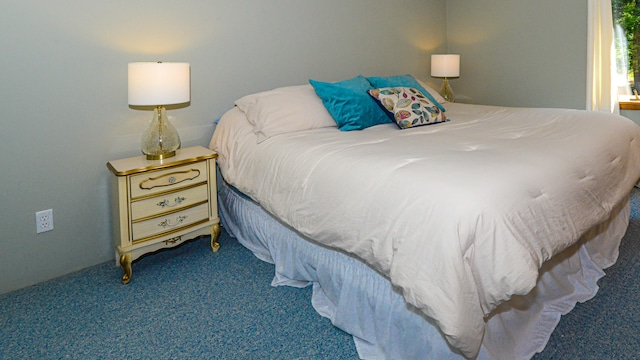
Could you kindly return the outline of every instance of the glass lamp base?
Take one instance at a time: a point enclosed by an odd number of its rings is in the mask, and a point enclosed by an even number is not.
[[[177,149],[180,148],[180,139],[177,131],[168,120],[165,107],[159,106],[154,111],[154,117],[152,121],[144,132],[142,138],[141,152],[150,160],[156,160],[168,158],[174,156]]]
[[[441,88],[439,92],[446,101],[451,102],[455,102],[455,97],[451,87],[450,86],[447,78],[446,77],[443,79],[443,83]]]

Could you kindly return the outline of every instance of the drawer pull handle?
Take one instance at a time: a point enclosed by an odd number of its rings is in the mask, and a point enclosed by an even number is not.
[[[158,224],[158,226],[165,228],[170,227],[174,227],[182,223],[187,217],[188,216],[178,216],[176,219],[176,223],[172,224],[170,219],[166,219]]]
[[[152,189],[156,187],[171,186],[188,180],[192,180],[200,176],[200,170],[196,169],[192,169],[185,171],[180,171],[162,175],[158,177],[153,178],[149,178],[139,183],[139,187],[142,189],[148,190]]]
[[[173,204],[170,204],[170,202],[168,199],[164,199],[163,201],[157,203],[157,206],[160,206],[161,208],[170,207],[174,207],[181,204],[182,202],[186,200],[186,198],[184,197],[176,197]]]

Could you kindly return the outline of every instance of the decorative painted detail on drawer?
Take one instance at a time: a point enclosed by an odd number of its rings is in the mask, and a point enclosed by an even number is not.
[[[147,240],[161,234],[165,234],[182,229],[200,221],[207,221],[209,218],[208,202],[205,202],[196,206],[190,207],[174,213],[166,214],[154,218],[132,223],[132,229],[133,241],[134,243]]]
[[[161,193],[149,198],[142,198],[131,203],[131,215],[132,221],[139,221],[144,218],[148,218],[155,217],[161,214],[165,214],[174,210],[188,207],[201,202],[208,200],[208,192],[207,183],[203,182],[190,187],[180,189],[176,192]]]
[[[174,207],[181,204],[182,202],[186,200],[186,198],[184,197],[178,196],[172,201],[174,202],[170,202],[169,199],[165,199],[157,203],[157,207],[158,206],[162,208],[169,208]]]
[[[207,181],[207,161],[156,171],[139,174],[131,177],[130,181],[131,197],[134,200],[144,197],[149,197],[155,194],[163,193],[173,191],[191,186],[197,183]]]
[[[182,182],[187,180],[191,180],[196,178],[200,175],[200,171],[196,169],[191,169],[186,171],[174,172],[166,174],[156,178],[150,178],[140,183],[139,186],[142,189],[152,189],[156,187],[161,187],[174,185]]]
[[[165,219],[162,221],[158,223],[158,226],[162,228],[171,228],[179,225],[183,223],[185,219],[187,219],[188,216],[181,215],[176,217],[174,222],[172,222],[172,219]]]
[[[165,245],[174,244],[178,243],[182,241],[182,236],[177,236],[163,241]]]

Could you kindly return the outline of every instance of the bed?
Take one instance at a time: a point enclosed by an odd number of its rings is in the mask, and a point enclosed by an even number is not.
[[[424,83],[407,76],[356,78],[332,84],[311,80],[309,85],[285,87],[244,96],[219,120],[209,147],[218,152],[218,165],[223,179],[219,195],[222,226],[258,257],[275,265],[274,285],[313,286],[312,305],[338,327],[352,334],[360,357],[367,359],[402,358],[529,358],[543,349],[561,315],[594,296],[604,269],[616,262],[618,246],[629,222],[628,194],[640,176],[640,127],[623,117],[601,113],[563,109],[512,108],[448,103]]]

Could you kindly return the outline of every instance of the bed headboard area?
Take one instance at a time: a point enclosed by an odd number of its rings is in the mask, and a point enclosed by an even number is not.
[[[401,73],[411,73],[421,78],[428,78],[431,53],[446,51],[446,10],[444,1],[406,1],[400,6],[389,3],[358,0],[349,2],[339,1],[320,1],[312,2],[284,1],[246,5],[240,10],[234,1],[222,6],[230,9],[216,9],[217,14],[232,14],[232,20],[227,19],[227,15],[216,15],[216,33],[225,34],[218,47],[209,49],[211,56],[203,66],[215,66],[216,82],[226,88],[215,95],[224,98],[215,108],[225,110],[231,102],[244,95],[293,84],[306,84],[310,78],[336,81],[360,74],[391,75]],[[221,30],[226,27],[234,28],[231,36]],[[440,79],[433,79],[434,84]]]

